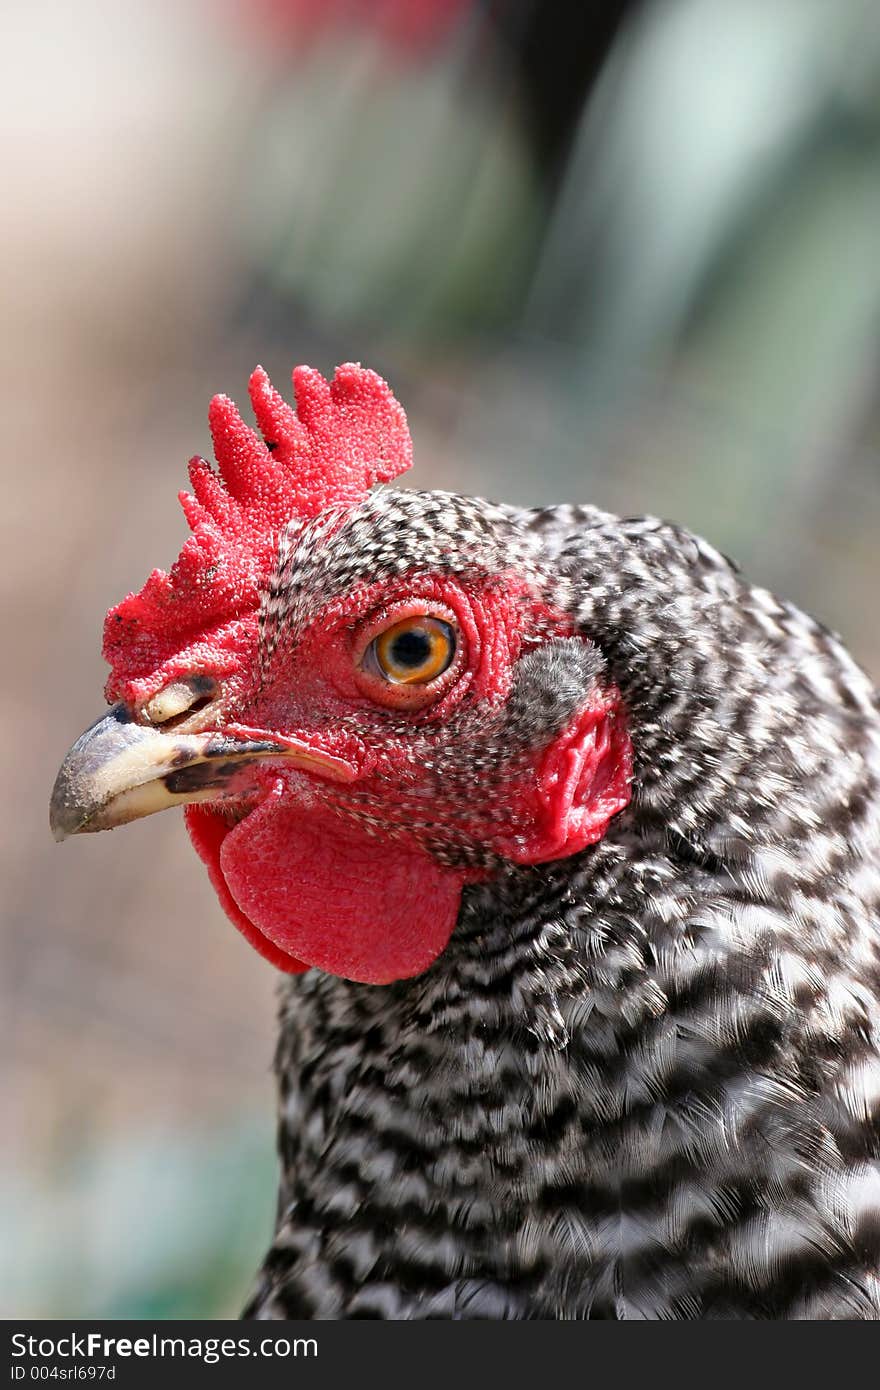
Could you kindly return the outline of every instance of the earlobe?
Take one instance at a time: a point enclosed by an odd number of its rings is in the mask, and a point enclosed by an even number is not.
[[[602,839],[613,816],[625,808],[631,799],[632,751],[619,691],[613,686],[596,691],[592,700],[578,710],[563,730],[556,735],[540,759],[533,786],[527,799],[530,825],[501,850],[507,857],[521,864],[538,863],[569,856]]]

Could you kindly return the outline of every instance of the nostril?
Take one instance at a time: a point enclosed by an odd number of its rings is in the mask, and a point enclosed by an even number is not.
[[[210,676],[196,676],[187,680],[171,682],[156,694],[143,708],[142,714],[153,724],[167,727],[188,718],[211,703],[217,692],[217,682]]]

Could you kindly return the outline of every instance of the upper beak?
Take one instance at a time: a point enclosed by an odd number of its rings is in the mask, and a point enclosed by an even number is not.
[[[236,795],[247,789],[247,769],[259,759],[280,758],[302,770],[349,781],[354,772],[346,763],[296,740],[260,734],[239,737],[215,731],[185,734],[137,723],[124,704],[114,705],[79,737],[66,755],[57,776],[50,801],[50,827],[58,842],[73,834],[111,828],[175,805]]]

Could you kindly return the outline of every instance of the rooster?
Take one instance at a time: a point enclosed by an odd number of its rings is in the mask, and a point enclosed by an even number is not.
[[[308,367],[294,371],[295,411],[258,368],[249,386],[261,440],[222,395],[209,410],[217,464],[191,461],[192,493],[180,496],[192,533],[170,573],[156,572],[106,617],[109,709],[72,747],[58,775],[50,813],[56,837],[105,829],[183,803],[187,830],[229,918],[259,953],[284,974],[277,1059],[281,1177],[276,1234],[246,1310],[247,1317],[428,1319],[633,1318],[878,1319],[880,1306],[880,720],[872,686],[834,635],[793,606],[747,584],[732,563],[687,531],[651,518],[622,519],[587,506],[528,511],[452,494],[386,488],[411,462],[404,411],[376,374],[348,363],[328,382]]]

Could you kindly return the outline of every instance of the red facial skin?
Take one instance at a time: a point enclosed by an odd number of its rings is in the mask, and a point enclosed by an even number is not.
[[[223,731],[260,730],[295,738],[352,770],[351,781],[325,780],[269,760],[258,769],[248,796],[224,805],[245,816],[238,823],[204,803],[186,809],[187,828],[227,914],[256,949],[278,968],[292,973],[314,966],[348,978],[379,984],[422,973],[444,948],[457,920],[463,886],[486,875],[486,870],[441,865],[409,827],[413,799],[423,790],[434,821],[521,865],[565,856],[597,840],[629,796],[629,748],[616,690],[601,690],[551,743],[514,770],[488,806],[469,788],[449,796],[421,770],[425,734],[442,754],[447,723],[460,708],[481,713],[481,722],[503,709],[524,643],[539,622],[542,636],[568,631],[565,622],[534,606],[516,577],[467,589],[450,577],[422,575],[358,588],[325,608],[288,652],[278,650],[269,679],[257,690],[254,664],[226,678],[226,687],[237,692]],[[427,687],[396,686],[363,669],[364,654],[377,633],[407,616],[427,613],[445,619],[459,636],[452,665]],[[384,822],[370,830],[344,814],[353,789],[370,797],[370,813]],[[161,683],[191,670],[192,651],[161,671]],[[218,657],[251,650],[238,632]]]
[[[275,559],[282,517],[316,515],[332,504],[355,505],[374,481],[392,478],[409,464],[409,441],[402,412],[384,383],[373,374],[348,365],[329,384],[306,368],[296,371],[297,415],[258,371],[251,382],[253,405],[270,450],[249,431],[225,397],[213,402],[211,420],[221,477],[199,460],[191,472],[197,497],[184,499],[194,533],[169,576],[158,573],[107,616],[104,652],[113,667],[106,694],[139,709],[169,682],[203,674],[215,677],[220,693],[204,716],[221,732],[263,731],[336,760],[329,772],[295,770],[289,761],[269,759],[248,768],[247,786],[221,802],[187,806],[186,826],[228,916],[254,947],[277,968],[293,973],[315,966],[350,979],[379,984],[420,974],[443,950],[456,923],[464,884],[492,873],[493,858],[526,864],[567,856],[598,840],[630,796],[631,750],[616,688],[598,686],[553,742],[496,767],[491,785],[478,786],[470,770],[482,752],[484,731],[501,730],[518,658],[526,648],[554,636],[571,637],[569,622],[536,603],[515,572],[465,584],[447,575],[417,574],[353,588],[317,612],[306,629],[279,642],[267,670],[261,670],[258,605]],[[438,616],[458,633],[455,659],[429,686],[390,684],[363,663],[373,637],[410,614]],[[451,868],[434,854],[437,844],[476,848],[484,866],[475,870],[473,852]]]

